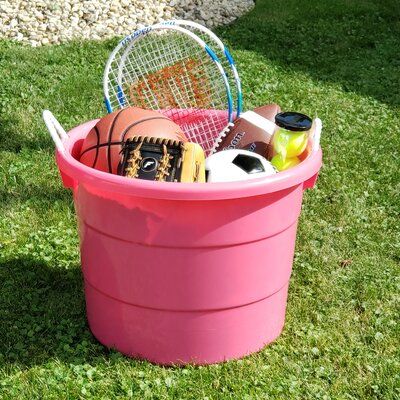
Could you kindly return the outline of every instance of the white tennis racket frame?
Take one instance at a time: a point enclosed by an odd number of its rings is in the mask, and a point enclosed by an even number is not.
[[[211,48],[201,39],[195,34],[189,30],[175,25],[159,23],[151,26],[146,27],[136,31],[122,40],[116,47],[110,55],[105,67],[103,79],[103,85],[106,107],[109,112],[113,111],[110,100],[109,93],[109,80],[108,78],[113,60],[118,52],[129,43],[127,47],[122,54],[118,69],[117,84],[122,91],[122,70],[130,50],[137,40],[145,36],[149,33],[156,30],[174,30],[187,35],[197,42],[200,47],[202,47],[216,65],[220,73],[224,83],[227,97],[228,113],[228,122],[232,122],[233,118],[232,101],[230,86],[225,72],[218,58]],[[124,106],[118,98],[119,106]]]

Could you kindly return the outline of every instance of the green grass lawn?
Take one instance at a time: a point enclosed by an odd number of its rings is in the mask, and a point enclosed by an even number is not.
[[[165,368],[126,358],[101,346],[91,335],[86,322],[76,226],[71,193],[62,188],[54,160],[54,147],[41,119],[41,110],[48,107],[68,129],[82,122],[104,114],[101,81],[104,64],[116,41],[75,43],[34,49],[24,45],[4,41],[0,43],[0,399],[112,399],[116,398],[155,399],[400,399],[399,329],[400,189],[400,8],[398,0],[341,0],[331,1],[291,0],[259,0],[254,10],[233,24],[217,31],[231,48],[242,77],[247,108],[275,101],[285,110],[297,110],[322,119],[324,126],[322,141],[324,164],[316,188],[306,192],[300,223],[292,278],[290,285],[286,325],[282,336],[273,344],[245,359],[207,367]]]

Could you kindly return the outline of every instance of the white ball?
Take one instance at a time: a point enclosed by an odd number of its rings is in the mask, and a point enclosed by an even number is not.
[[[239,181],[264,177],[274,174],[277,172],[271,163],[259,154],[245,150],[227,149],[213,154],[206,158],[206,167],[205,165],[207,182],[224,182]]]

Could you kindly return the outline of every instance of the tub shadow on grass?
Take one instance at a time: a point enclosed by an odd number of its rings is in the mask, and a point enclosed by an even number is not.
[[[71,192],[62,187],[61,183],[56,186],[45,186],[45,185],[28,182],[25,186],[18,186],[11,195],[6,187],[0,189],[0,202],[3,207],[15,206],[16,202],[20,202],[25,204],[29,204],[30,208],[36,209],[38,213],[43,213],[43,209],[48,209],[54,206],[54,202],[62,202],[69,206],[72,212],[73,210],[73,201]],[[61,176],[56,178],[61,182]]]
[[[69,269],[48,265],[30,258],[19,258],[0,262],[0,366],[17,365],[23,368],[45,363],[52,359],[56,359],[70,363],[77,363],[92,362],[97,358],[106,355],[110,352],[98,343],[92,335],[87,325],[86,318],[82,276],[79,267]]]
[[[21,132],[15,127],[18,126],[18,122],[12,114],[5,114],[0,113],[0,150],[9,151],[16,153],[19,153],[24,147],[33,150],[54,148],[54,145],[49,135],[29,135],[25,132]],[[33,118],[37,119],[40,114],[40,110],[37,110],[37,115]],[[43,122],[42,132],[46,129]]]

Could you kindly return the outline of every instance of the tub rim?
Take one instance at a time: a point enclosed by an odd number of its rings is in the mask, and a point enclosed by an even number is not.
[[[89,185],[96,188],[124,195],[129,195],[156,199],[175,200],[219,200],[249,197],[272,193],[302,184],[304,189],[313,187],[322,163],[322,152],[321,148],[314,152],[306,159],[296,166],[288,170],[267,177],[245,181],[217,183],[194,183],[156,182],[137,179],[130,179],[91,168],[81,163],[73,157],[71,153],[74,145],[77,141],[84,138],[93,126],[97,123],[98,118],[75,127],[68,132],[68,138],[62,141],[66,149],[66,153],[56,150],[56,161],[63,178],[64,186],[73,189],[77,188],[80,184]]]

